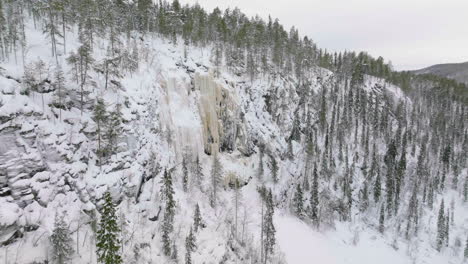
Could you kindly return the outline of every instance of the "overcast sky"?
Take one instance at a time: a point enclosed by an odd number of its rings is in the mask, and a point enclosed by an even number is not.
[[[293,25],[297,27],[301,35],[307,34],[322,48],[326,48],[333,51],[347,50],[366,51],[375,57],[382,56],[387,60],[391,60],[397,70],[416,69],[440,63],[468,61],[468,0],[179,0],[182,4],[198,2],[201,6],[210,11],[217,6],[223,9],[229,7],[238,7],[245,13],[250,16],[257,14],[266,19],[270,14],[274,18],[279,18],[280,22],[288,29]]]

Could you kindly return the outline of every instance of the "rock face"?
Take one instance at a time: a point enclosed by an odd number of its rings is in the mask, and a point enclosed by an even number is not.
[[[225,86],[216,82],[211,74],[205,75],[196,74],[194,78],[195,85],[195,89],[200,92],[199,108],[202,125],[204,149],[205,153],[212,154],[220,150],[231,152],[235,150],[241,151],[244,155],[248,156],[253,153],[253,146],[249,135],[246,129],[242,111],[241,111],[239,99],[233,87],[226,88]]]

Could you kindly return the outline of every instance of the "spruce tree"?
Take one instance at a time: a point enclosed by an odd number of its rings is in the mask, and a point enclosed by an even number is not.
[[[381,196],[381,180],[380,171],[378,167],[377,169],[377,174],[374,186],[373,195],[374,193],[374,201],[377,202],[378,202]]]
[[[104,205],[101,211],[101,218],[99,228],[97,232],[97,245],[96,243],[97,250],[98,262],[105,264],[118,264],[123,263],[122,259],[120,255],[120,242],[119,237],[120,229],[118,225],[116,211],[115,207],[112,200],[111,194],[107,191],[104,195]]]
[[[468,202],[468,176],[466,176],[463,190],[463,198],[464,202]]]
[[[261,182],[263,181],[264,172],[263,155],[264,157],[263,147],[260,147],[259,162],[258,168],[257,175],[258,180]]]
[[[182,180],[183,189],[186,193],[187,192],[189,188],[188,187],[189,182],[188,175],[188,167],[187,162],[185,157],[183,157],[182,162],[182,171],[183,175]]]
[[[103,131],[104,125],[107,121],[108,117],[106,109],[106,107],[103,100],[101,99],[97,99],[95,107],[94,106],[93,118],[97,125],[96,131],[97,135],[98,147],[97,152],[99,160],[99,165],[102,166],[102,157],[104,156],[105,152],[103,146],[102,148],[103,142]]]
[[[6,24],[6,20],[4,15],[3,4],[2,0],[0,0],[0,61],[2,61],[5,59],[6,59],[8,53],[6,47],[5,48],[6,41],[7,29]]]
[[[300,184],[297,184],[293,199],[293,210],[296,215],[297,216],[302,219],[303,217],[304,210],[303,205],[303,192],[301,187]]]
[[[163,251],[166,256],[171,256],[175,253],[172,251],[171,234],[173,230],[173,223],[175,212],[174,190],[173,190],[171,173],[166,169],[163,176],[162,183],[163,185],[161,189],[161,195],[165,203],[165,207],[163,220],[162,227],[162,235]]]
[[[53,263],[59,264],[63,264],[68,263],[72,256],[74,252],[72,245],[72,241],[70,232],[66,223],[65,222],[63,217],[59,217],[56,215],[55,219],[54,228],[53,232],[50,238],[52,246],[52,257]]]
[[[467,259],[468,259],[468,236],[467,238],[464,252],[464,258]]]
[[[437,233],[436,246],[438,251],[440,251],[441,250],[445,240],[445,230],[446,232],[445,225],[445,217],[444,200],[442,200],[440,206],[438,217],[437,226]]]
[[[450,226],[450,210],[447,210],[447,214],[445,218],[445,233],[444,231],[445,239],[445,246],[449,246],[449,242]]]
[[[54,85],[56,89],[56,91],[55,95],[57,99],[55,103],[55,104],[59,109],[59,120],[62,121],[62,109],[65,109],[65,105],[64,98],[66,94],[64,90],[65,86],[65,79],[63,71],[60,65],[61,64],[58,64],[55,71],[55,81]]]
[[[385,229],[385,212],[384,205],[382,205],[380,210],[379,225],[379,232],[383,234]]]
[[[271,165],[272,169],[271,167],[272,179],[274,184],[278,183],[279,177],[278,179],[279,168],[278,163],[274,156],[272,155],[270,155]]]
[[[211,204],[213,207],[216,206],[217,202],[217,192],[219,188],[220,182],[221,184],[221,179],[223,172],[222,166],[220,161],[218,155],[215,153],[213,157],[213,163],[211,171],[211,189],[212,187],[211,194]]]
[[[186,251],[185,260],[185,264],[192,264],[192,261],[191,256],[194,251],[196,247],[196,240],[192,230],[192,228],[191,227],[188,236],[186,237],[185,244]]]
[[[197,233],[199,229],[204,227],[205,226],[201,215],[200,209],[198,203],[197,203],[195,208],[194,217],[194,221],[193,225],[195,233],[196,231]]]
[[[121,110],[122,104],[117,104],[114,111],[110,112],[106,120],[107,122],[106,130],[104,136],[107,141],[104,153],[108,155],[116,154],[118,150],[118,139],[120,135],[121,137],[122,131],[122,114]]]
[[[276,242],[275,235],[276,232],[273,221],[274,213],[274,206],[272,194],[271,190],[265,191],[265,198],[264,196],[266,207],[266,211],[264,217],[263,223],[264,227],[264,240],[263,244],[265,248],[264,249],[264,263],[266,264],[269,258],[274,252],[274,246]]]
[[[203,169],[200,160],[199,156],[197,154],[193,168],[193,172],[192,175],[194,175],[196,187],[197,185],[199,189],[200,188],[202,187],[204,175],[203,174]]]
[[[309,207],[310,205],[310,217],[313,223],[317,226],[318,226],[318,211],[319,199],[318,180],[318,176],[316,167],[315,165],[313,172],[313,181],[311,191],[310,202]]]

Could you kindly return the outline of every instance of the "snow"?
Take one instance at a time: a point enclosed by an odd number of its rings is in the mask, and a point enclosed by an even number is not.
[[[300,99],[296,93],[294,80],[269,76],[259,76],[251,82],[249,76],[237,76],[221,68],[219,77],[212,74],[213,66],[210,60],[211,47],[189,47],[188,57],[184,60],[182,40],[177,46],[160,37],[146,36],[144,41],[134,42],[143,55],[138,70],[131,74],[126,73],[120,81],[124,89],[92,90],[90,100],[102,95],[110,110],[118,103],[124,104],[125,135],[120,142],[122,149],[101,168],[96,162],[94,134],[96,128],[91,111],[85,109],[83,115],[77,107],[62,112],[62,123],[53,113],[48,104],[52,98],[46,95],[44,107],[40,94],[33,93],[29,96],[19,94],[19,84],[0,75],[0,117],[10,120],[0,127],[0,148],[0,157],[8,161],[2,164],[12,182],[11,187],[27,189],[20,199],[0,197],[0,227],[17,224],[21,226],[38,226],[38,230],[25,233],[25,237],[11,245],[19,254],[15,263],[27,263],[47,259],[48,239],[56,213],[65,215],[81,252],[74,257],[73,263],[95,263],[94,244],[91,227],[87,223],[91,221],[89,213],[99,207],[103,193],[109,189],[120,203],[118,210],[125,220],[123,252],[126,260],[133,258],[135,248],[139,248],[141,257],[138,263],[168,263],[168,259],[161,254],[159,222],[148,219],[157,215],[162,202],[159,196],[161,172],[144,183],[137,203],[136,194],[142,178],[151,174],[156,163],[163,168],[174,168],[174,185],[177,203],[174,240],[179,249],[179,256],[183,256],[184,240],[190,227],[195,204],[199,204],[207,227],[197,234],[197,251],[193,254],[194,263],[220,263],[225,254],[232,254],[226,241],[231,237],[233,217],[232,191],[224,185],[220,187],[219,207],[209,207],[209,181],[212,157],[204,154],[204,150],[218,147],[225,136],[223,129],[230,125],[229,133],[237,135],[236,149],[219,154],[226,175],[234,174],[249,184],[242,189],[242,199],[238,220],[246,229],[238,232],[247,248],[259,250],[260,199],[256,188],[264,183],[255,178],[259,161],[258,148],[251,149],[246,144],[254,139],[267,147],[266,151],[278,160],[280,171],[279,184],[273,185],[270,178],[268,156],[264,156],[266,186],[272,188],[278,204],[275,220],[278,241],[277,258],[284,254],[288,264],[350,264],[399,263],[443,264],[460,262],[460,249],[449,249],[439,254],[433,247],[435,221],[433,212],[425,211],[421,220],[425,227],[420,233],[420,237],[408,240],[393,236],[395,223],[390,223],[388,232],[383,235],[377,232],[375,212],[369,212],[369,219],[357,219],[318,230],[290,215],[287,209],[295,182],[300,181],[305,164],[303,160],[305,151],[301,144],[293,142],[295,160],[284,159],[287,137],[293,122],[295,109]],[[194,188],[187,193],[182,192],[179,162],[187,150],[194,156],[199,154],[205,177],[201,190]],[[55,59],[51,57],[48,42],[40,31],[27,24],[28,62],[41,58],[50,66],[55,65]],[[454,198],[455,224],[452,230],[452,237],[464,240],[468,231],[468,211],[454,190],[445,194],[446,205]],[[310,72],[311,84],[309,92],[313,103],[321,89],[331,89],[333,73],[325,69],[317,68]],[[366,76],[365,91],[389,93],[396,100],[408,100],[400,89],[378,78]],[[23,65],[11,61],[2,66],[8,74],[21,79]],[[269,93],[281,106],[274,117],[267,111],[264,96]],[[94,56],[99,60],[105,52],[106,41],[98,38]],[[77,48],[76,32],[67,32],[67,46],[69,51]],[[356,189],[362,183],[361,174],[356,172]],[[97,83],[102,82],[102,76],[93,73],[93,80]],[[17,133],[7,133],[8,128],[19,128]],[[0,250],[0,259],[11,253]],[[415,159],[408,156],[409,166],[414,165]],[[71,88],[77,86],[72,80],[67,80]],[[64,72],[70,71],[68,65],[63,63]],[[460,173],[460,179],[468,173],[466,169]],[[187,72],[184,67],[190,68],[194,73]],[[343,173],[341,166],[335,173]],[[239,260],[232,256],[227,261]],[[31,140],[23,133],[33,135]],[[355,158],[353,152],[348,160]],[[378,151],[385,149],[380,145]]]
[[[22,211],[17,204],[9,202],[4,198],[0,198],[1,209],[0,212],[0,227],[3,226],[9,226],[15,223],[22,213]]]

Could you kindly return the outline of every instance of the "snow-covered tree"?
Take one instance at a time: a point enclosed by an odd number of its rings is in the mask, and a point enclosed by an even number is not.
[[[185,247],[186,251],[185,258],[185,264],[192,264],[192,260],[191,256],[194,251],[196,247],[196,240],[192,230],[192,228],[191,227],[188,235],[185,240]]]
[[[54,228],[53,232],[50,238],[52,246],[52,257],[53,263],[62,264],[68,263],[72,257],[74,252],[72,245],[72,240],[70,232],[68,226],[64,220],[64,216],[60,217],[57,214],[55,218]]]
[[[165,203],[164,216],[161,229],[162,229],[162,235],[163,251],[166,256],[173,256],[174,254],[172,247],[172,242],[171,235],[174,228],[173,221],[175,213],[175,209],[174,190],[173,191],[171,172],[166,169],[162,181],[163,185],[161,189],[161,195]]]
[[[182,160],[182,183],[183,189],[186,193],[188,191],[189,187],[189,173],[187,161],[185,157],[183,157]]]
[[[383,205],[382,205],[380,210],[379,225],[379,232],[382,233],[384,232],[385,228],[385,210]]]
[[[319,218],[318,217],[319,197],[318,180],[318,176],[316,167],[315,165],[313,172],[313,179],[309,204],[309,214],[312,221],[317,227]]]
[[[217,194],[221,180],[223,172],[223,170],[221,162],[218,156],[219,155],[215,153],[213,156],[213,160],[211,172],[211,202],[212,206],[216,206],[217,202],[217,198],[218,194]]]
[[[103,207],[101,211],[101,218],[98,231],[97,232],[97,244],[96,242],[98,260],[100,263],[107,264],[117,264],[124,263],[120,255],[120,238],[119,240],[120,229],[118,224],[115,206],[112,200],[111,194],[107,191],[104,195],[104,203]]]
[[[103,99],[97,99],[95,107],[94,106],[93,118],[97,125],[96,131],[98,144],[97,152],[99,160],[99,165],[102,166],[102,158],[105,154],[105,148],[103,148],[103,141],[102,143],[103,135],[103,131],[105,123],[107,122],[108,116],[105,104]]]
[[[300,184],[297,184],[292,203],[292,207],[294,214],[300,218],[302,218],[304,215],[304,205],[303,192],[301,187]]]
[[[200,208],[198,204],[198,202],[195,207],[194,218],[193,228],[195,232],[199,232],[197,231],[205,226],[205,225],[201,215]]]
[[[436,240],[437,250],[441,250],[443,245],[444,245],[446,234],[445,221],[445,217],[444,200],[442,200],[440,206],[438,217],[437,226],[437,238]]]

